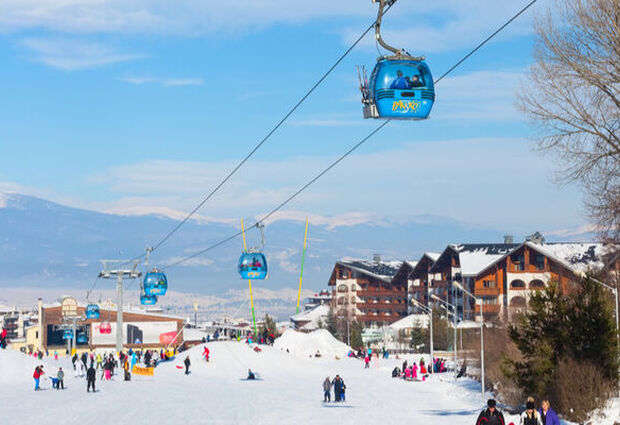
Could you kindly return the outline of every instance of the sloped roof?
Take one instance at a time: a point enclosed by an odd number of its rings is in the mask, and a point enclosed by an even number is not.
[[[380,279],[386,281],[391,281],[392,277],[396,274],[403,263],[402,261],[380,261],[345,258],[338,261],[337,263],[363,273]]]
[[[433,252],[425,252],[423,256],[426,256],[433,261],[437,261],[437,260],[441,255],[441,253]]]
[[[324,304],[318,306],[311,310],[298,313],[298,314],[291,316],[291,321],[296,322],[309,321],[301,327],[304,329],[307,330],[317,329],[319,320],[327,316],[330,308],[328,304]]]
[[[595,270],[604,267],[604,256],[612,250],[601,243],[552,242],[540,244],[528,241],[516,246],[504,255],[500,257],[480,270],[479,272],[484,271],[501,260],[519,249],[523,246],[527,246],[545,256],[561,264],[575,273],[581,273],[591,269]]]
[[[456,245],[455,248],[459,255],[459,260],[462,275],[472,276],[477,274],[495,261],[503,257],[519,244],[464,244],[462,245]]]
[[[399,330],[402,329],[410,328],[414,325],[424,328],[428,327],[429,323],[429,318],[428,314],[411,314],[389,325],[390,328]]]
[[[589,269],[601,269],[604,265],[604,255],[608,253],[608,249],[605,245],[598,243],[548,243],[538,244],[531,242],[524,243],[531,248],[563,264],[577,273],[585,272]]]

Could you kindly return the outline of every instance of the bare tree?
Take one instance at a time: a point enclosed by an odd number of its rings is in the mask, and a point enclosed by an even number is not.
[[[603,235],[611,240],[620,241],[620,141],[618,133],[620,125],[620,0],[563,0],[558,3],[557,10],[536,21],[535,28],[537,36],[534,52],[535,63],[531,69],[527,81],[519,92],[517,104],[538,129],[537,145],[540,150],[555,154],[564,167],[558,174],[560,183],[580,182],[586,195],[586,206],[594,222]]]

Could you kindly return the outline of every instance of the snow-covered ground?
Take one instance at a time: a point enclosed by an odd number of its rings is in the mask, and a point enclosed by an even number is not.
[[[181,354],[174,361],[157,366],[154,377],[134,376],[131,382],[123,382],[118,375],[110,382],[96,381],[98,393],[87,393],[85,378],[74,378],[69,358],[62,358],[57,362],[51,357],[40,361],[12,350],[0,350],[0,378],[1,422],[9,424],[38,423],[79,424],[147,424],[160,423],[183,424],[322,424],[403,423],[472,425],[484,403],[480,396],[479,385],[471,380],[454,381],[450,376],[435,375],[425,382],[408,382],[391,378],[391,370],[405,359],[374,360],[371,369],[364,369],[362,361],[346,358],[337,360],[329,356],[314,358],[287,353],[283,347],[263,347],[260,354],[243,342],[210,342],[211,360],[208,364],[201,357],[202,345]],[[64,391],[49,390],[34,392],[32,375],[35,364],[44,363],[47,373],[55,373],[60,365],[67,371]],[[328,376],[332,378],[339,373],[345,380],[347,403],[322,403],[322,381]],[[177,367],[188,354],[192,360],[191,374],[187,376]],[[245,381],[248,368],[259,373],[261,380]],[[297,335],[286,337],[291,345],[294,337],[307,349],[312,345]],[[507,422],[518,422],[516,416],[507,417]]]

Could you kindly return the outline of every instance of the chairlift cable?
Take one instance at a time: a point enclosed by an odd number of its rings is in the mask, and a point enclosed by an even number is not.
[[[290,202],[338,164],[361,146],[384,127],[393,120],[388,119],[376,128],[368,135],[342,155],[297,191],[258,221],[251,227],[257,227]],[[436,84],[456,69],[477,51],[492,39],[536,2],[538,0],[533,0],[523,8],[482,42],[469,52],[447,71],[433,82]],[[242,230],[206,248],[188,256],[171,263],[164,267],[164,270],[176,266],[201,255],[226,243],[242,235]]]
[[[151,251],[155,251],[162,245],[202,207],[205,203],[209,201],[230,178],[259,150],[284,123],[324,81],[343,60],[376,25],[377,19],[358,37],[336,61],[281,119],[277,123],[267,134],[226,176],[204,199],[156,244],[152,247]],[[146,254],[141,254],[128,262],[134,261],[144,257]],[[390,9],[392,5],[389,5],[382,14],[385,15]]]

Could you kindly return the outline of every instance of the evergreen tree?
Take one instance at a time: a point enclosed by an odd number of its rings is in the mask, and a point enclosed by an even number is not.
[[[449,328],[447,319],[441,314],[441,310],[437,309],[433,309],[432,319],[433,321],[433,342],[435,350],[447,350],[449,343],[448,332],[448,328]]]
[[[262,323],[258,330],[260,336],[261,336],[266,340],[268,340],[269,334],[273,334],[276,339],[279,335],[276,323],[274,319],[267,314],[266,313],[263,324]]]
[[[362,348],[364,345],[362,338],[363,326],[361,323],[355,320],[350,324],[350,347],[357,349]]]
[[[415,349],[420,348],[424,347],[429,346],[429,333],[428,329],[422,327],[419,320],[416,319],[413,324],[409,346]]]
[[[518,360],[505,359],[503,367],[504,374],[515,380],[519,387],[536,397],[553,397],[557,382],[558,365],[561,361],[570,360],[585,364],[594,364],[599,366],[601,377],[615,383],[618,379],[618,355],[614,321],[610,305],[601,286],[587,277],[579,282],[579,287],[575,292],[567,296],[563,296],[555,283],[550,283],[546,289],[532,295],[529,309],[518,322],[518,326],[510,325],[509,330],[510,337],[520,351],[522,358]]]
[[[330,332],[334,337],[338,338],[338,326],[336,317],[333,310],[333,307],[330,306],[326,319],[325,318],[324,328]]]

